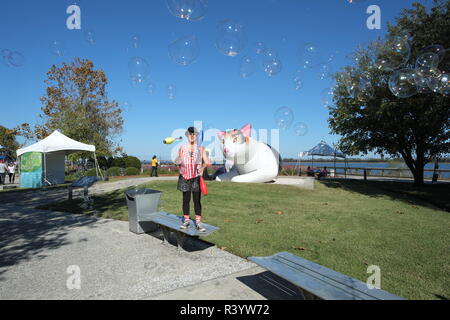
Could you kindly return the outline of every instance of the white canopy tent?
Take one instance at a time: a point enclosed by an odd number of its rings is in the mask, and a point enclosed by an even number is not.
[[[30,152],[37,152],[43,154],[43,176],[44,184],[57,184],[64,183],[65,173],[65,157],[70,154],[81,151],[94,152],[95,165],[98,176],[98,165],[95,153],[95,146],[82,143],[74,140],[68,137],[56,130],[50,135],[44,139],[30,146],[17,150],[17,156],[19,157],[24,154]]]

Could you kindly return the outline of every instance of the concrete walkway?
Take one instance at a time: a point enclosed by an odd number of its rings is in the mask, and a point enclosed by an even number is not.
[[[188,242],[186,250],[179,252],[175,245],[163,245],[159,232],[139,235],[129,232],[127,222],[34,209],[36,205],[67,198],[67,188],[48,189],[48,190],[0,193],[0,299],[188,299],[203,300],[226,299],[301,299],[295,287],[251,262],[229,253],[203,241],[193,239]],[[90,189],[90,193],[100,193],[157,180],[173,180],[177,177],[151,177],[96,184]],[[74,278],[79,273],[79,290]],[[79,196],[82,190],[77,190],[73,196]]]

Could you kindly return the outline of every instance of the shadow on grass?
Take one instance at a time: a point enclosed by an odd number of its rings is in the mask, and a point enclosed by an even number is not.
[[[46,257],[48,250],[56,249],[70,243],[66,238],[70,228],[91,225],[98,220],[92,217],[65,215],[53,212],[35,211],[30,211],[30,209],[8,205],[0,207],[0,268],[12,266],[35,257],[42,259]],[[0,281],[5,280],[0,277]]]
[[[372,197],[388,197],[394,200],[399,200],[409,204],[425,206],[426,207],[437,207],[446,211],[450,211],[450,201],[448,197],[450,193],[450,184],[439,184],[431,185],[427,184],[421,187],[415,187],[413,183],[392,181],[367,181],[347,179],[321,179],[319,182],[329,188],[336,188],[358,193]]]

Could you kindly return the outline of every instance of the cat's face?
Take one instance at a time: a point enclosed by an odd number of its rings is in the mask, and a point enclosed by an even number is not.
[[[239,157],[243,156],[249,152],[250,132],[251,128],[249,124],[240,130],[234,130],[226,132],[219,132],[218,136],[221,142],[221,149],[226,159],[234,159],[235,157]]]

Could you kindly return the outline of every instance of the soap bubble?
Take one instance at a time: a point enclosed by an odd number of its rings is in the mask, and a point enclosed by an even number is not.
[[[50,52],[58,56],[63,56],[65,53],[66,49],[65,44],[63,41],[55,40],[51,42],[49,46]]]
[[[191,21],[197,21],[203,19],[207,12],[208,6],[208,0],[166,0],[166,4],[168,9],[171,14],[178,18],[185,19]]]
[[[273,59],[271,60],[267,60],[264,62],[263,63],[264,71],[267,75],[272,76],[276,75],[280,73],[282,69],[282,65],[281,60],[277,59]]]
[[[150,93],[148,94],[153,95],[155,92],[156,88],[155,84],[151,83],[150,82],[147,86],[147,93]]]
[[[134,49],[138,49],[140,45],[140,37],[137,35],[133,35],[131,38],[131,47]]]
[[[377,49],[376,54],[376,66],[379,70],[388,71],[392,71],[406,64],[410,57],[411,53],[411,47],[408,40],[404,37],[399,36],[395,36],[387,39],[385,44],[380,44]]]
[[[130,102],[128,100],[124,100],[126,101],[123,101],[122,106],[122,110],[126,111],[124,112],[128,112],[130,111],[132,106]]]
[[[149,74],[149,66],[147,62],[144,58],[138,57],[134,57],[129,60],[128,66],[131,80],[138,84],[144,82],[147,78]]]
[[[12,51],[8,49],[2,49],[1,52],[3,60],[3,61],[7,66],[11,66],[9,59],[10,55],[11,55]]]
[[[348,93],[351,98],[356,98],[358,89],[359,83],[357,76],[354,75],[353,72],[349,72],[344,74],[343,75],[344,83]]]
[[[306,135],[308,131],[308,127],[305,123],[301,122],[298,122],[294,124],[293,129],[294,130],[294,134],[298,136],[304,136]]]
[[[238,54],[245,48],[247,39],[246,38],[245,29],[242,25],[237,22],[233,20],[225,20],[220,22],[217,26],[216,41],[216,48],[222,53],[228,56],[234,57]]]
[[[294,75],[293,79],[295,91],[296,89],[297,91],[303,88],[303,73],[299,71],[297,71]]]
[[[430,52],[428,52],[420,54],[416,60],[416,65],[415,63],[416,68],[424,68],[433,69],[438,67],[440,60],[438,54]]]
[[[409,98],[417,93],[416,80],[416,74],[415,70],[411,69],[401,69],[394,72],[390,77],[388,82],[390,91],[398,98]]]
[[[327,108],[331,107],[333,105],[334,91],[332,88],[326,88],[321,91],[321,101],[323,106]]]
[[[255,65],[254,60],[247,56],[244,56],[240,61],[239,71],[242,78],[247,78],[251,76],[255,71]]]
[[[257,42],[255,45],[255,51],[257,55],[259,55],[265,51],[266,49],[265,44],[262,42]]]
[[[93,30],[89,29],[87,30],[85,30],[84,33],[85,40],[92,45],[94,45],[96,41],[95,40],[95,34]]]
[[[175,85],[171,84],[170,84],[166,87],[166,91],[167,97],[171,100],[172,100],[176,98],[176,89]]]
[[[359,79],[356,94],[356,98],[362,102],[366,102],[371,98],[373,97],[374,93],[374,89],[372,85],[371,79],[368,75],[363,75],[359,77]]]
[[[323,63],[319,64],[319,66],[318,79],[323,80],[329,77],[330,77],[331,73],[331,67],[329,63]]]
[[[288,107],[281,107],[276,110],[274,117],[276,123],[279,128],[284,130],[288,129],[291,125],[294,119],[293,111]]]
[[[445,48],[441,45],[435,44],[437,45],[432,45],[427,47],[423,49],[419,52],[419,56],[425,53],[433,53],[439,56],[439,62],[441,62],[445,56],[446,52]]]
[[[265,61],[270,61],[276,59],[278,59],[278,53],[275,49],[271,48],[266,48],[262,53],[262,60]]]
[[[20,52],[14,51],[12,52],[11,52],[8,58],[8,61],[11,66],[18,67],[23,66],[24,62],[25,62],[25,58]]]
[[[318,66],[320,62],[320,56],[319,49],[315,44],[311,43],[308,43],[304,45],[298,50],[298,57],[300,61],[300,64],[305,68],[314,68]]]
[[[427,78],[428,87],[434,92],[437,93],[441,93],[442,95],[449,96],[450,94],[450,78],[448,73],[444,71],[442,71],[436,75]]]
[[[169,56],[172,61],[178,64],[185,66],[195,62],[198,57],[199,53],[199,47],[197,39],[193,34],[188,36],[184,36],[174,41],[168,46]]]
[[[429,91],[428,80],[430,77],[437,77],[440,73],[438,69],[436,68],[423,67],[419,67],[415,69],[415,75],[416,75],[415,79],[416,85],[418,92],[423,93],[425,93]]]

